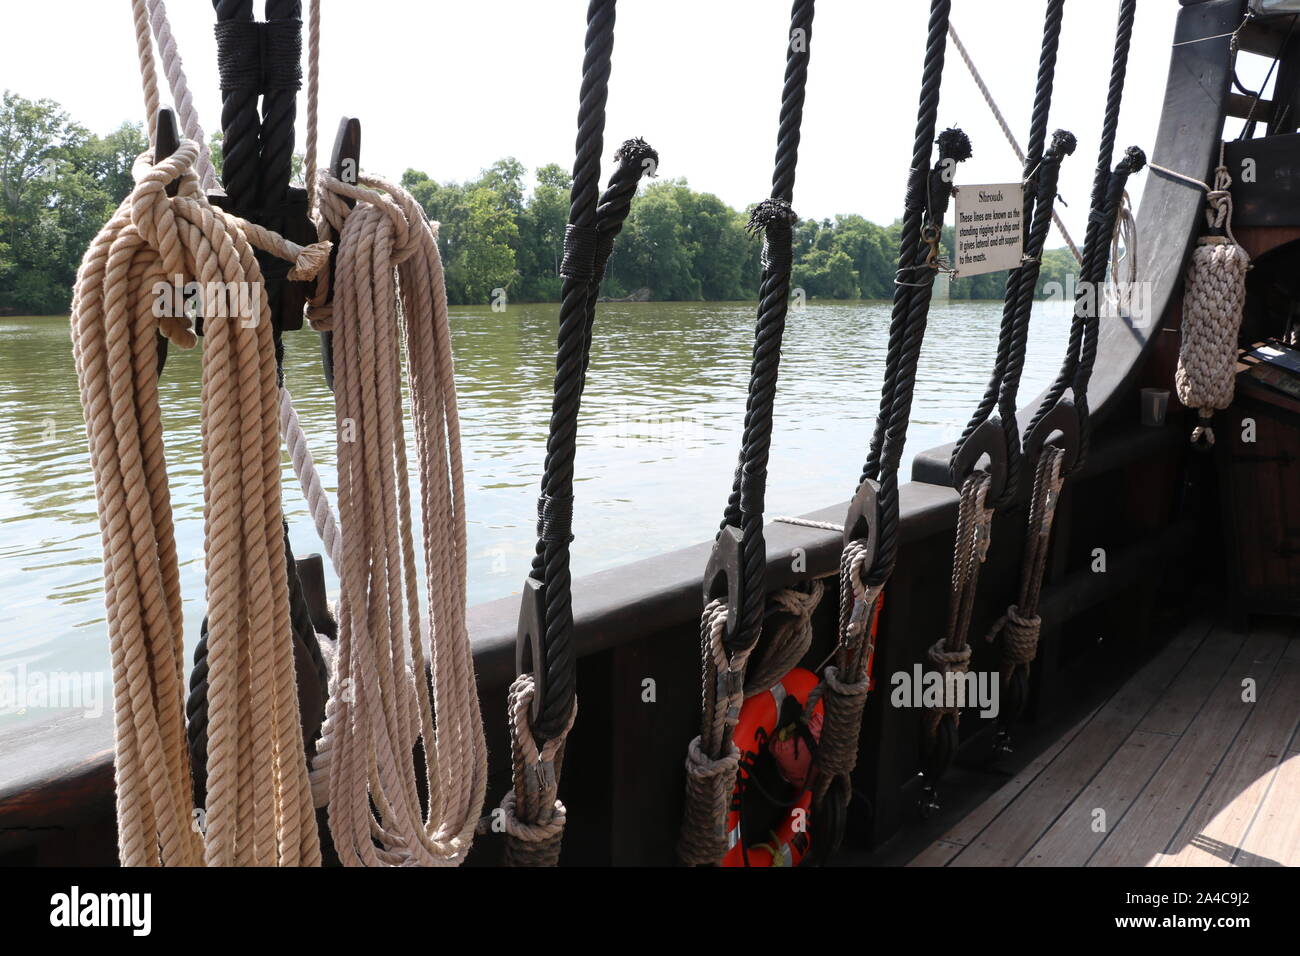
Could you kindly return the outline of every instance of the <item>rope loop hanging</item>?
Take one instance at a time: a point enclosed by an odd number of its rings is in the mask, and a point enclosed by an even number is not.
[[[814,0],[793,0],[786,42],[786,63],[779,115],[776,153],[770,196],[754,206],[747,227],[751,235],[763,234],[758,310],[740,454],[722,524],[705,572],[701,643],[703,696],[700,734],[688,745],[686,806],[677,847],[679,859],[690,865],[717,865],[727,852],[726,821],[739,755],[732,736],[747,689],[747,664],[762,636],[767,597],[765,582],[767,554],[763,529],[767,478],[781,346],[788,311],[793,259],[793,227],[797,219],[792,204],[810,55]],[[768,679],[773,643],[769,641],[761,674]]]
[[[72,314],[72,334],[104,538],[106,595],[114,671],[120,855],[125,865],[316,864],[321,859],[302,745],[280,498],[277,378],[266,297],[253,245],[296,263],[304,276],[321,267],[324,256],[210,206],[194,169],[200,148],[187,139],[165,160],[143,155],[134,168],[135,189],[91,244],[79,272]],[[170,284],[175,276],[255,291],[248,316],[225,317],[209,311],[208,341],[203,351],[203,410],[207,594],[209,609],[208,787],[201,828],[192,827],[189,757],[183,720],[182,636],[179,579],[157,394],[157,331],[179,346],[193,345],[193,333],[183,317],[155,318],[156,283]]]

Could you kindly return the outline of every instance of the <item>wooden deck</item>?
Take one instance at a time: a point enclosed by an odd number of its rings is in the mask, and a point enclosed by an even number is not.
[[[1202,623],[1187,627],[1122,687],[976,809],[909,862],[915,866],[1300,866],[1300,627],[1279,621],[1259,625],[1247,636]],[[1248,679],[1254,683],[1254,702],[1246,701]]]

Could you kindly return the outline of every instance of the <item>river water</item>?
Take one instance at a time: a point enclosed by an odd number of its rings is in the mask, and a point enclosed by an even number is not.
[[[573,548],[574,575],[590,573],[707,539],[715,532],[730,487],[741,431],[755,308],[752,303],[649,303],[601,305],[580,427]],[[66,317],[0,318],[0,676],[24,671],[104,671],[108,660],[101,578],[100,537]],[[471,604],[516,593],[527,572],[534,545],[535,502],[550,406],[556,305],[511,305],[503,312],[464,307],[452,310],[466,474]],[[790,316],[783,353],[767,497],[769,516],[803,513],[850,497],[865,455],[879,394],[889,319],[888,302],[811,303]],[[1001,304],[997,302],[935,303],[920,365],[906,455],[954,439],[982,392],[995,347]],[[198,634],[203,611],[203,539],[199,404],[200,356],[172,350],[160,388],[190,649]],[[304,331],[286,336],[286,378],[330,493],[334,492],[331,398],[320,371],[317,336]],[[1068,330],[1066,305],[1054,302],[1036,305],[1022,389],[1027,401],[1054,377]],[[286,461],[283,498],[298,554],[321,550],[300,492]]]

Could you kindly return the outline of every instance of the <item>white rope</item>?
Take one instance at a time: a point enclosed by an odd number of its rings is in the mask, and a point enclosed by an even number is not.
[[[329,698],[323,744],[328,769],[329,823],[336,851],[344,865],[456,866],[468,853],[486,794],[487,757],[465,613],[467,552],[462,462],[446,293],[434,229],[413,197],[398,186],[364,176],[353,186],[321,172],[316,193],[330,226],[340,235],[335,288],[336,419],[356,422],[355,440],[338,442],[339,524],[348,546],[339,549],[341,593],[337,666]],[[414,435],[425,574],[423,590],[418,583],[407,460],[399,337],[403,341]],[[424,651],[420,590],[426,595],[431,656]],[[423,782],[414,762],[417,749],[427,756]],[[428,793],[427,810],[422,808],[421,789]]]
[[[967,50],[950,21],[948,31],[960,56],[970,72],[985,101],[1021,164],[1025,163],[1025,155]],[[1053,210],[1053,221],[1077,262],[1082,265],[1083,257],[1066,228],[1057,211]]]
[[[823,530],[843,532],[843,525],[837,525],[831,522],[826,522],[810,519],[788,516],[777,516],[771,520],[776,523],[784,523],[797,526],[813,528]]]
[[[163,67],[185,137],[198,143],[199,154],[195,167],[202,188],[207,192],[216,188],[217,182],[204,132],[198,120],[177,46],[168,21],[164,0],[146,0],[151,28],[157,44]],[[147,122],[151,127],[155,117],[148,116]]]
[[[336,574],[342,565],[342,543],[334,513],[315,467],[312,455],[288,390],[282,386],[280,390],[279,418],[281,430],[294,472],[300,482],[314,525]]]
[[[1137,259],[1138,236],[1136,221],[1128,193],[1125,189],[1112,235],[1110,262],[1104,295],[1111,313],[1117,312],[1126,288],[1131,295],[1138,278]]]

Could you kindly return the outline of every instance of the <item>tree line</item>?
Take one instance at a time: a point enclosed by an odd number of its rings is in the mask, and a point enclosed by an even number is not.
[[[148,145],[141,126],[126,124],[103,137],[92,134],[49,99],[29,100],[5,90],[0,106],[0,314],[55,314],[68,311],[76,270],[86,246],[132,186],[131,164]],[[454,304],[487,304],[504,296],[508,301],[559,301],[562,283],[559,273],[569,206],[570,172],[554,163],[530,172],[517,159],[505,157],[466,182],[440,182],[420,170],[408,169],[401,180],[439,227],[449,300]],[[757,297],[761,240],[746,233],[749,210],[735,210],[713,194],[698,192],[681,178],[652,180],[636,196],[608,267],[603,292],[617,299],[646,289],[651,299],[699,301],[751,299]],[[810,299],[891,298],[901,224],[879,225],[855,214],[799,221],[795,230],[793,284]],[[997,299],[1004,295],[1005,272],[952,280],[952,298]],[[1065,279],[1075,266],[1067,249],[1046,252],[1039,286]],[[944,228],[944,249],[954,248],[952,227]],[[214,162],[220,163],[219,138],[214,137]]]
[[[527,169],[513,157],[492,163],[475,181],[438,182],[422,171],[408,169],[401,182],[418,199],[431,219],[441,222],[439,241],[445,264],[449,299],[456,304],[485,304],[503,292],[510,301],[558,301],[561,287],[559,271],[572,177],[563,167],[552,163],[536,170],[531,192],[526,189]],[[617,299],[644,289],[656,300],[716,301],[757,298],[761,240],[746,233],[749,210],[737,211],[712,194],[694,191],[684,179],[663,179],[644,186],[636,196],[608,267],[602,292]],[[902,221],[882,226],[853,213],[823,220],[802,220],[795,227],[793,283],[811,299],[876,299],[892,297]],[[1005,291],[1006,271],[951,280],[950,297],[960,299],[1000,299]],[[1068,248],[1045,252],[1038,291],[1053,280],[1063,284],[1076,265]],[[952,226],[945,226],[941,242],[947,251],[956,247]]]

